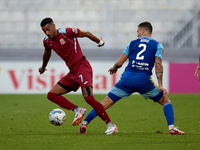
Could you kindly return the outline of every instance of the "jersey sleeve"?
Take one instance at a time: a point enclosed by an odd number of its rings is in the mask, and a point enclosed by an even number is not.
[[[163,50],[162,52],[163,48],[163,46],[160,42],[157,46],[157,51],[155,55],[155,56],[160,58],[162,61],[163,54]]]
[[[129,52],[130,42],[126,47],[122,53],[123,54],[124,54],[128,56],[129,56]]]
[[[75,36],[75,38],[79,36],[80,32],[80,29],[76,28],[66,28],[65,30],[68,37],[70,37],[74,38]]]
[[[47,35],[43,40],[43,47],[44,45],[45,49],[49,49],[48,45],[46,41],[48,39]]]

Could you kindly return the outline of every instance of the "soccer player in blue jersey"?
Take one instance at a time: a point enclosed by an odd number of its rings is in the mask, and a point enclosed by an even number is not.
[[[163,87],[162,82],[163,73],[162,58],[164,50],[162,44],[151,38],[152,30],[153,30],[152,25],[148,22],[143,22],[138,25],[137,31],[137,35],[138,39],[131,41],[127,46],[122,53],[120,58],[118,60],[110,70],[109,69],[110,74],[116,73],[118,69],[123,65],[125,61],[129,58],[129,62],[121,78],[115,85],[107,95],[105,99],[101,102],[105,109],[107,109],[115,103],[122,98],[126,98],[133,93],[136,92],[140,93],[146,100],[149,99],[154,100],[152,101],[157,102],[163,106],[164,114],[166,118],[168,125],[170,135],[171,134],[185,134],[185,132],[178,130],[178,128],[174,126],[174,118],[173,107],[168,97],[167,90]],[[79,130],[79,133],[86,133],[86,128],[90,121],[94,119],[97,115],[93,109],[87,116],[83,122]],[[158,88],[151,79],[152,71],[155,64],[155,72],[157,77],[158,83]],[[115,131],[110,134],[118,132],[117,126]]]

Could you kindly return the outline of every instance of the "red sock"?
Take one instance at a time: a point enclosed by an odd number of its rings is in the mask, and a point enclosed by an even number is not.
[[[96,100],[95,100],[93,96],[92,95],[90,96],[85,97],[86,102],[94,108],[96,113],[98,114],[101,119],[105,121],[106,124],[110,122],[111,121],[104,108],[102,104]]]
[[[66,109],[74,111],[73,110],[75,109],[76,105],[75,105],[68,100],[64,97],[60,95],[49,92],[48,91],[47,97],[48,99],[57,104],[61,107],[65,108]]]

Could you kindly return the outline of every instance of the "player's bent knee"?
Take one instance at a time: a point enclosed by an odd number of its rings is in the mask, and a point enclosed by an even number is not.
[[[165,100],[167,101],[164,101],[162,105],[164,105],[166,103],[171,103],[171,101],[169,100]]]
[[[171,103],[170,99],[166,96],[162,96],[160,100],[158,102],[159,104],[164,105],[166,103],[170,102]]]
[[[84,98],[88,96],[92,96],[93,95],[92,91],[92,87],[87,86],[87,87],[82,88],[82,93],[84,97]]]
[[[104,109],[103,105],[101,103],[94,99],[94,98],[91,94],[91,96],[84,97],[86,102],[95,109],[95,111],[99,110],[102,109],[100,110]]]

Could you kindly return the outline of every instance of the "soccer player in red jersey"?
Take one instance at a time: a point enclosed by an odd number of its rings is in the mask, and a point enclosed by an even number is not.
[[[52,19],[50,18],[44,18],[40,25],[43,31],[46,35],[43,41],[44,48],[45,48],[43,56],[43,61],[42,65],[39,69],[40,74],[42,74],[46,71],[46,67],[51,56],[51,51],[53,50],[65,61],[66,65],[70,70],[68,74],[61,78],[53,88],[47,93],[47,98],[51,101],[66,109],[71,110],[75,112],[75,118],[71,125],[75,126],[81,123],[84,115],[87,113],[86,109],[79,107],[71,102],[66,98],[60,95],[73,91],[77,91],[79,87],[81,87],[83,96],[86,102],[94,108],[96,112],[100,117],[107,125],[108,129],[106,131],[113,133],[117,132],[117,127],[112,123],[103,106],[101,103],[94,99],[93,94],[93,85],[92,87],[93,82],[92,78],[93,74],[92,69],[89,63],[86,58],[83,54],[77,39],[79,37],[86,37],[98,44],[97,46],[100,47],[104,45],[104,41],[102,37],[100,39],[88,31],[84,31],[77,28],[63,28],[57,29]]]

